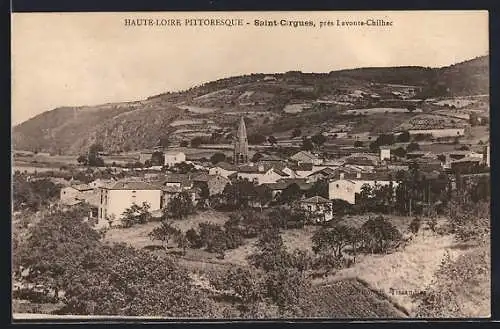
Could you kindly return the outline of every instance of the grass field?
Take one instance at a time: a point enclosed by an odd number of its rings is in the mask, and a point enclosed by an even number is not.
[[[426,289],[433,279],[436,271],[439,267],[444,256],[448,252],[451,257],[456,257],[461,253],[460,249],[454,248],[455,243],[452,236],[438,236],[428,231],[423,231],[417,235],[411,243],[403,250],[386,255],[366,255],[358,256],[356,264],[352,267],[343,269],[324,280],[328,282],[349,278],[359,278],[370,284],[373,288],[381,291],[388,295],[411,314],[415,311],[416,304],[411,295]]]
[[[195,268],[205,266],[196,262],[202,263],[206,261],[212,262],[218,264],[231,264],[247,266],[247,257],[255,251],[254,243],[258,239],[247,239],[243,245],[233,250],[228,250],[225,254],[224,259],[218,259],[216,254],[197,249],[187,249],[185,256],[181,257],[186,264],[190,264]],[[155,228],[161,224],[158,222],[151,222],[128,228],[114,228],[108,231],[104,241],[107,243],[126,243],[138,249],[153,245],[160,246],[162,245],[161,241],[154,241],[147,235]],[[197,229],[199,224],[205,222],[210,222],[222,226],[229,219],[229,214],[213,211],[206,211],[195,214],[184,220],[173,221],[172,225],[184,232],[192,228]],[[286,246],[291,250],[298,249],[307,250],[311,251],[311,238],[317,228],[315,227],[306,227],[303,229],[294,229],[283,231],[282,236]],[[167,247],[172,248],[172,251],[176,250],[176,244],[173,242],[168,242]]]

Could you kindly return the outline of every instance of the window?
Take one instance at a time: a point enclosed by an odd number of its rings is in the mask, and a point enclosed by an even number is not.
[[[336,184],[336,188],[339,188],[339,184]]]

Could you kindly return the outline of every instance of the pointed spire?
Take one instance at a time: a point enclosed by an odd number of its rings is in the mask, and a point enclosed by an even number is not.
[[[248,142],[246,128],[243,115],[240,120],[240,122],[236,138],[234,140],[234,155],[233,160],[235,165],[246,163],[248,162]]]
[[[240,120],[240,122],[238,130],[238,136],[237,134],[238,139],[245,139],[247,138],[246,125],[245,127],[244,117],[242,116]]]

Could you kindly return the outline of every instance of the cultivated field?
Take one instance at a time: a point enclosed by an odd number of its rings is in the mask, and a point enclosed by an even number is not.
[[[457,248],[452,236],[438,236],[427,230],[418,234],[410,244],[403,250],[386,255],[363,255],[357,257],[357,261],[353,267],[343,269],[328,278],[317,280],[317,282],[330,282],[348,278],[358,278],[364,280],[372,287],[386,294],[411,314],[416,310],[416,304],[411,295],[424,291],[434,278],[434,274],[439,267],[445,254],[449,253],[452,258],[456,258],[462,251]]]

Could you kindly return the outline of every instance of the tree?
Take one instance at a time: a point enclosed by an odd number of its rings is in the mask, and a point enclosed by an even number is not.
[[[392,152],[395,156],[400,157],[405,157],[406,155],[406,151],[403,147],[399,147],[392,151]]]
[[[226,160],[226,157],[224,153],[223,153],[217,152],[219,153],[214,153],[210,158],[211,163],[215,165],[216,164],[220,162],[222,162]]]
[[[156,151],[152,153],[151,160],[151,165],[156,166],[163,166],[165,158],[164,157],[164,153],[160,151]]]
[[[389,145],[390,145],[394,144],[395,140],[394,134],[390,133],[392,134],[382,134],[378,136],[376,142],[378,146]]]
[[[240,302],[239,309],[242,313],[247,313],[257,304],[264,301],[265,296],[265,292],[263,289],[263,281],[260,275],[255,271],[247,268],[235,267],[237,268],[231,267],[221,279],[211,280],[211,284],[220,290],[233,290]]]
[[[191,228],[192,229],[187,230],[185,234],[186,239],[189,241],[189,245],[194,248],[200,248],[202,247],[202,243],[198,234],[195,229]]]
[[[307,197],[320,196],[324,197],[325,198],[329,198],[329,183],[327,179],[320,179],[315,182],[309,190],[307,190],[306,195]]]
[[[409,226],[409,231],[414,234],[416,234],[419,232],[422,222],[421,218],[419,217],[415,217],[411,222]]]
[[[283,317],[297,314],[297,308],[299,303],[309,291],[311,285],[310,281],[305,278],[304,274],[297,270],[292,268],[281,268],[267,274],[265,284],[267,295],[274,304],[278,306],[279,314]]]
[[[407,146],[407,147],[406,151],[409,152],[419,151],[420,149],[420,145],[417,143],[413,142],[411,143]]]
[[[446,161],[446,156],[443,154],[439,154],[437,157],[437,158],[440,162],[445,163]]]
[[[410,136],[409,131],[406,130],[401,133],[396,137],[396,141],[400,143],[406,143],[410,141]]]
[[[88,164],[88,158],[86,156],[82,155],[80,155],[77,159],[77,161],[79,164],[86,165]]]
[[[103,151],[103,147],[102,145],[98,143],[93,143],[89,148],[89,152],[88,150],[87,156],[81,155],[77,158],[78,163],[85,165],[92,166],[104,166],[104,160],[100,157],[99,153]]]
[[[179,235],[182,235],[182,232],[178,229],[174,227],[169,223],[165,221],[163,221],[161,225],[152,230],[149,234],[149,237],[153,240],[160,240],[165,248],[169,240],[178,239]]]
[[[150,206],[147,202],[143,202],[141,206],[134,204],[125,210],[122,215],[122,222],[125,227],[131,227],[136,224],[143,224],[147,222],[151,219],[151,213],[149,212]]]
[[[33,211],[37,211],[46,206],[56,199],[59,198],[61,187],[55,184],[48,179],[41,179],[28,181],[28,175],[16,173],[13,177],[13,182],[12,186],[13,192],[13,207],[15,211],[26,209]]]
[[[312,238],[313,247],[313,251],[316,253],[326,252],[327,253],[332,252],[334,257],[342,257],[342,249],[346,246],[351,243],[351,237],[350,230],[347,226],[343,225],[336,225],[331,228],[322,228],[315,233]]]
[[[266,140],[266,136],[265,136],[261,134],[253,133],[255,134],[250,134],[248,137],[248,143],[251,144],[256,145],[263,144]]]
[[[413,112],[417,109],[416,106],[417,105],[411,104],[407,106],[407,108],[408,112],[412,113]]]
[[[223,256],[225,250],[227,250],[227,242],[225,233],[221,226],[209,222],[199,223],[199,234],[201,246],[206,246],[206,250],[209,252],[216,253]]]
[[[246,208],[250,206],[250,202],[255,200],[257,196],[257,192],[255,184],[245,179],[238,179],[231,184],[227,184],[224,189],[222,193],[222,198],[224,201],[225,205],[231,208]]]
[[[168,135],[164,135],[160,137],[159,142],[159,146],[165,148],[167,148],[170,144],[170,136]]]
[[[363,142],[361,141],[355,141],[354,143],[354,147],[363,147]]]
[[[365,246],[373,253],[386,253],[389,249],[393,247],[402,240],[402,235],[396,227],[386,219],[382,215],[375,218],[371,218],[364,223],[361,228],[365,235]]]
[[[292,132],[292,133],[291,137],[293,138],[300,137],[302,135],[302,131],[298,128],[295,128]]]
[[[271,227],[263,231],[256,245],[259,249],[248,257],[251,264],[256,267],[261,269],[267,272],[276,271],[282,268],[288,267],[289,265],[290,258],[278,229]]]
[[[285,204],[289,204],[294,201],[298,200],[302,195],[302,192],[298,184],[294,183],[292,183],[283,190],[279,197],[279,202]]]
[[[168,218],[181,219],[185,219],[189,215],[194,213],[195,209],[191,195],[188,192],[184,191],[178,194],[169,201],[167,205],[165,214],[164,215]]]
[[[196,172],[196,169],[194,165],[190,163],[182,162],[181,163],[177,163],[171,168],[170,169],[174,172],[181,174],[186,174],[194,172]]]
[[[315,146],[319,148],[320,147],[326,142],[326,137],[322,134],[316,134],[311,137],[311,141]]]
[[[181,268],[169,258],[158,257],[151,253],[120,244],[112,246],[104,246],[96,251],[84,253],[84,260],[71,273],[71,280],[66,287],[65,292],[66,306],[64,312],[70,314],[156,316],[179,317],[213,317],[216,313],[213,303],[201,292],[194,285],[187,271]]]
[[[59,210],[51,213],[47,213],[29,228],[25,239],[13,250],[13,272],[15,277],[21,266],[29,272],[22,280],[26,283],[30,283],[34,285],[42,285],[46,288],[53,289],[55,298],[59,298],[59,291],[66,290],[69,281],[68,276],[78,265],[83,259],[85,254],[100,248],[100,240],[102,236],[84,220],[88,215],[90,207],[84,204],[73,208],[67,212]]]
[[[184,140],[180,142],[180,146],[183,147],[187,147],[189,146],[189,142],[185,140]]]
[[[197,136],[197,137],[192,138],[190,142],[191,146],[191,147],[196,148],[197,148],[203,143],[203,139],[201,137]]]
[[[310,138],[303,137],[302,143],[301,146],[301,150],[310,151],[314,149],[314,145]]]
[[[251,160],[252,162],[256,162],[261,161],[259,160],[263,158],[263,155],[261,153],[257,152],[253,155],[253,156]]]

